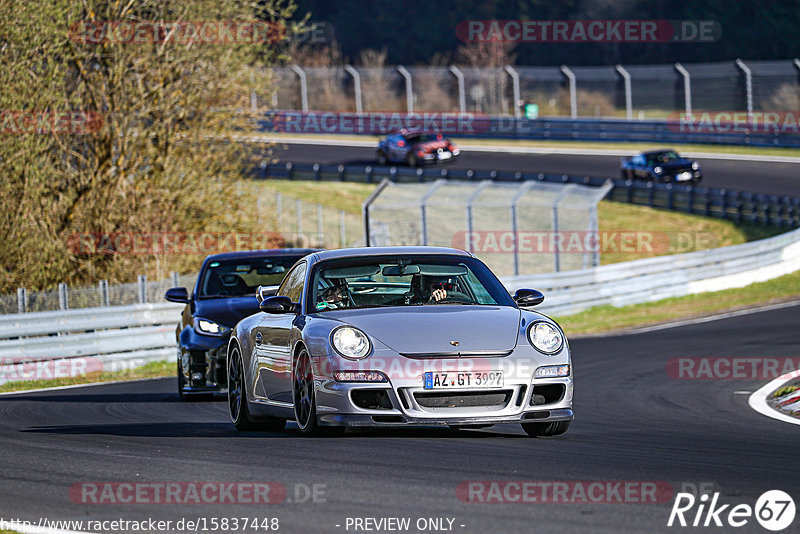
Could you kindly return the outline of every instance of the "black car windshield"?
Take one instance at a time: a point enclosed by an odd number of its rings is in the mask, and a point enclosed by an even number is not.
[[[312,311],[324,311],[362,308],[451,304],[456,305],[501,305],[514,306],[513,301],[505,288],[483,263],[474,258],[456,256],[450,257],[421,256],[359,258],[326,261],[318,265],[311,281],[309,300]]]
[[[441,134],[411,134],[406,136],[406,139],[411,143],[423,143],[433,141],[440,141],[444,139]]]
[[[647,154],[647,163],[650,165],[655,165],[672,161],[680,159],[680,156],[676,152],[672,151],[662,151],[664,152],[653,153]]]
[[[260,285],[268,286],[279,285],[283,280],[285,275],[294,263],[300,259],[303,255],[277,256],[265,258],[254,258],[230,259],[210,262],[205,270],[199,285],[199,298],[219,298],[255,295],[256,288]]]

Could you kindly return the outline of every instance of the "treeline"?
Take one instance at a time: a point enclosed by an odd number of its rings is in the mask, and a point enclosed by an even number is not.
[[[356,0],[298,0],[297,18],[309,14],[312,21],[323,21],[331,24],[346,59],[357,58],[364,49],[386,49],[389,64],[425,64],[435,57],[440,61],[455,58],[461,42],[456,35],[456,29],[461,21],[494,19],[511,20],[635,19],[640,20],[713,20],[722,31],[720,38],[713,42],[677,43],[522,43],[516,47],[517,65],[592,65],[722,61],[734,59],[783,59],[800,57],[800,40],[796,37],[800,23],[800,0],[600,0],[440,0],[372,1]]]

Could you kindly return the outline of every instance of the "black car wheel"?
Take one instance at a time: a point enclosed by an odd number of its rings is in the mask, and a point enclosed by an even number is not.
[[[177,374],[178,392],[181,400],[187,400],[187,396],[184,391],[185,383],[185,379],[180,361],[177,364]]]
[[[378,165],[385,166],[388,164],[388,160],[386,155],[384,151],[380,149],[376,151],[376,157]]]
[[[296,359],[293,371],[293,398],[296,421],[301,432],[304,436],[333,435],[339,435],[344,433],[345,427],[322,427],[318,424],[315,397],[315,387],[310,358],[307,350],[303,349]]]
[[[571,421],[556,421],[552,422],[528,423],[522,423],[521,425],[524,431],[531,437],[546,437],[559,435],[565,433],[568,429],[570,425]]]
[[[228,401],[230,418],[237,430],[262,430],[278,432],[284,429],[286,421],[282,419],[254,420],[249,413],[242,360],[238,347],[234,347],[228,356]]]

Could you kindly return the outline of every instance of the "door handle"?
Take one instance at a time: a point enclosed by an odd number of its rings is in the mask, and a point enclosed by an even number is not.
[[[262,342],[263,337],[261,332],[258,332],[255,337],[255,341],[257,345],[260,345]]]

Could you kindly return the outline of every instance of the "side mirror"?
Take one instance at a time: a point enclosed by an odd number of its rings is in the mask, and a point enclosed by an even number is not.
[[[278,286],[265,286],[259,285],[256,290],[256,297],[259,303],[263,302],[265,299],[276,294]]]
[[[168,290],[165,294],[165,299],[172,302],[181,303],[186,304],[190,302],[190,301],[187,289],[183,287],[176,287]]]
[[[544,301],[544,295],[539,291],[531,289],[518,289],[512,297],[519,307],[531,307],[540,304]]]
[[[260,303],[260,310],[266,313],[274,314],[295,313],[298,306],[286,296],[269,296]]]

